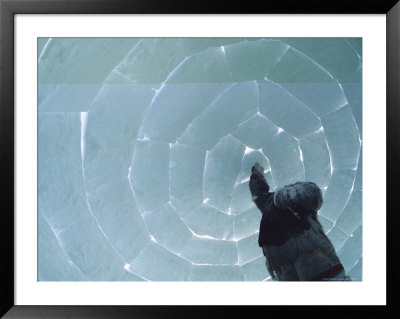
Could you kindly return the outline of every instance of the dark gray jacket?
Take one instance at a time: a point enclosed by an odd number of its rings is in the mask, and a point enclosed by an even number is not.
[[[259,174],[257,171],[253,170],[250,179],[249,185],[253,201],[262,213],[262,217],[260,225],[259,237],[258,242],[260,247],[267,245],[281,245],[286,242],[289,238],[310,228],[310,224],[307,218],[298,218],[294,212],[288,209],[279,209],[274,202],[274,192],[269,192],[269,187],[263,175]],[[312,211],[299,211],[298,213],[302,215],[316,215],[316,212]]]

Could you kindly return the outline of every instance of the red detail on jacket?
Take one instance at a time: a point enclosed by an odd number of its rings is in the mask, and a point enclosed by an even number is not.
[[[335,277],[338,273],[344,270],[344,268],[342,264],[340,263],[323,272],[317,276],[312,279],[309,280],[311,281],[321,281]]]

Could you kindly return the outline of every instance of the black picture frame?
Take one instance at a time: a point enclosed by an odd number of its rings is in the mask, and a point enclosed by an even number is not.
[[[398,137],[400,128],[399,124],[400,86],[399,76],[400,20],[400,3],[396,0],[322,0],[271,2],[273,1],[247,1],[241,4],[219,1],[143,0],[0,0],[0,144],[0,174],[3,187],[0,213],[2,229],[0,233],[1,252],[0,315],[6,318],[152,318],[178,317],[201,318],[212,316],[219,317],[238,316],[243,317],[258,316],[258,310],[265,311],[268,316],[294,315],[298,317],[310,317],[310,311],[316,314],[346,317],[356,317],[369,314],[375,318],[390,318],[399,316],[395,293],[399,279],[394,269],[398,238],[395,228],[398,224],[395,196],[398,173],[397,166],[399,159]],[[385,14],[387,22],[386,38],[387,42],[387,128],[386,132],[387,160],[387,198],[386,206],[387,228],[387,277],[382,279],[387,281],[387,306],[313,306],[312,310],[307,306],[269,306],[267,310],[261,306],[94,306],[27,306],[15,305],[14,270],[14,185],[15,170],[14,107],[14,19],[16,14],[47,14],[53,14],[172,14],[282,14]]]

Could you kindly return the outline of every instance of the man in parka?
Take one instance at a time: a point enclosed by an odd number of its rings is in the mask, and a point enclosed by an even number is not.
[[[322,193],[316,184],[309,182],[300,182],[282,187],[273,192],[269,192],[269,186],[264,177],[264,168],[257,163],[252,167],[249,185],[253,201],[262,213],[258,242],[266,259],[267,268],[273,279],[279,281],[298,281],[351,280],[345,273],[344,269],[336,254],[333,246],[325,234],[321,225],[318,220],[317,213],[322,204]]]

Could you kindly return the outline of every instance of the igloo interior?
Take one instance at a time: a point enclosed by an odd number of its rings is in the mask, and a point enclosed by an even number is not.
[[[324,199],[319,218],[347,272],[354,281],[362,281],[362,38],[38,38],[38,281],[271,281],[257,238],[261,215],[251,200],[248,184],[251,166],[257,161],[264,166],[266,178],[273,189],[293,182],[305,180],[317,183],[323,192]]]

